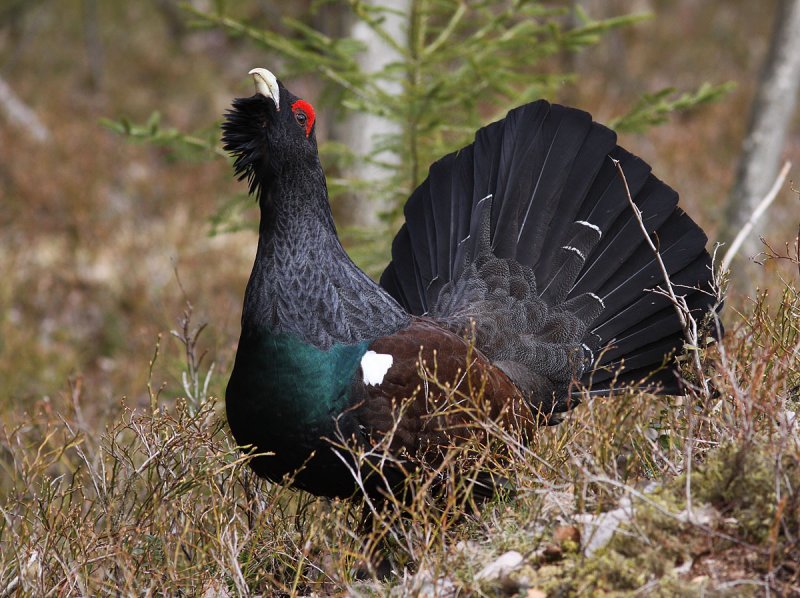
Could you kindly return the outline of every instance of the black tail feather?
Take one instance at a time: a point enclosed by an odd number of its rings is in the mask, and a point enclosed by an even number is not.
[[[652,255],[641,232],[638,222],[633,218],[628,205],[627,211],[623,211],[613,224],[604,230],[602,239],[588,260],[585,268],[572,291],[573,294],[597,290],[635,253],[642,253]],[[652,176],[635,201],[643,216],[643,221],[649,231],[657,230],[673,212],[678,201],[678,194]]]
[[[414,256],[408,225],[404,224],[394,239],[392,246],[392,253],[406,256],[406,259],[392,261],[381,277],[381,285],[394,297],[412,313],[422,313],[426,312],[425,297],[425,285],[422,272]],[[394,286],[391,285],[390,280],[394,281]]]
[[[580,208],[588,201],[587,197],[593,184],[609,154],[616,147],[616,136],[612,131],[604,127],[592,126],[583,147],[573,164],[559,202],[558,216],[552,221],[538,262],[535,266],[535,273],[538,280],[549,280],[552,276],[552,267],[555,255],[560,247],[560,241],[566,237],[568,228],[578,221],[589,222],[579,216]]]

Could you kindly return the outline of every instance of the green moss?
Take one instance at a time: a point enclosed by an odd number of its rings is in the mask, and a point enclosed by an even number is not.
[[[755,543],[770,541],[770,530],[774,530],[778,508],[776,466],[782,471],[781,493],[786,499],[783,509],[784,525],[796,526],[787,519],[797,508],[797,491],[800,486],[800,470],[797,459],[784,452],[778,461],[773,455],[779,451],[765,444],[743,447],[727,445],[711,452],[692,474],[692,487],[695,509],[711,503],[724,517],[705,526],[685,524],[678,515],[685,510],[685,479],[680,476],[647,497],[648,501],[634,500],[634,515],[630,522],[621,525],[609,543],[590,557],[565,551],[563,562],[524,571],[534,586],[542,589],[550,595],[567,596],[596,595],[627,595],[640,590],[654,596],[694,596],[701,592],[711,595],[727,595],[711,589],[708,577],[682,574],[680,567],[709,552],[721,554],[732,545],[720,536],[713,539],[708,530],[734,518],[737,522],[740,539]],[[743,588],[738,586],[733,594],[742,595]],[[779,540],[776,549],[779,556],[782,552]]]
[[[689,558],[687,545],[680,538],[682,525],[674,519],[663,514],[655,507],[648,503],[636,502],[633,520],[619,529],[607,546],[580,562],[570,583],[569,595],[584,595],[594,593],[612,593],[637,590],[651,583],[654,592],[675,569]]]
[[[737,445],[732,443],[726,444],[709,454],[705,462],[692,473],[692,492],[697,501],[713,505],[724,517],[736,519],[737,529],[742,539],[750,543],[760,544],[768,541],[770,533],[775,526],[779,503],[784,499],[783,515],[796,511],[800,502],[800,463],[796,455],[784,453],[779,457],[775,456],[776,450],[765,442],[760,444]],[[685,477],[675,481],[676,488],[682,488]],[[797,521],[785,520],[796,531],[798,526]]]

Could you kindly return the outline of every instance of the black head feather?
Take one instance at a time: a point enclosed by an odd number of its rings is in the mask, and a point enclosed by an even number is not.
[[[222,138],[224,149],[234,157],[234,171],[238,180],[247,180],[250,194],[256,193],[261,186],[269,164],[268,155],[267,130],[270,111],[275,111],[274,104],[263,96],[257,94],[247,98],[235,98],[232,109],[226,111],[222,129],[223,133]]]

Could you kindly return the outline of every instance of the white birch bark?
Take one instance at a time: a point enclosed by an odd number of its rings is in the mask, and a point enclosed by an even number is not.
[[[402,130],[398,123],[376,115],[362,113],[351,115],[333,128],[334,136],[362,157],[372,155],[380,138],[390,134],[399,134]],[[350,35],[363,43],[366,47],[359,60],[365,72],[372,73],[380,71],[388,65],[401,59],[397,52],[385,42],[364,22],[357,20],[351,26]],[[368,197],[366,193],[356,192],[348,199],[349,224],[366,228],[376,227],[380,222],[379,214],[390,207],[384,202]],[[389,9],[382,26],[393,39],[404,40],[407,33],[410,0],[380,0],[380,4]],[[360,161],[345,174],[352,177],[368,181],[382,181],[392,174],[381,166]],[[382,81],[383,91],[389,94],[398,94],[402,91],[400,82]],[[399,163],[399,157],[386,151],[372,157],[386,163]]]
[[[770,49],[764,64],[758,89],[752,106],[748,130],[737,170],[736,180],[729,199],[723,240],[730,242],[745,223],[774,182],[780,165],[786,138],[797,104],[798,86],[800,82],[800,0],[781,0],[776,17]],[[740,256],[747,259],[753,256],[762,250],[757,228],[743,243]]]

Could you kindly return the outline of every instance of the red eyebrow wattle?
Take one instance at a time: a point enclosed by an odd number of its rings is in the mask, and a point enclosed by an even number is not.
[[[315,111],[311,104],[301,99],[295,101],[292,105],[292,111],[296,113],[299,109],[304,112],[307,118],[305,127],[306,129],[306,136],[309,136],[315,121]]]

